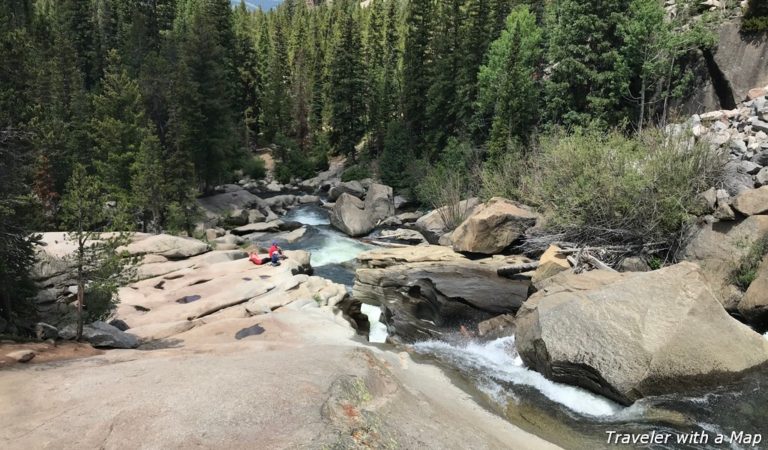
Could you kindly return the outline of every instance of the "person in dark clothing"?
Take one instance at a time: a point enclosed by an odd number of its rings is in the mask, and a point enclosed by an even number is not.
[[[279,260],[286,258],[283,254],[283,250],[278,246],[276,241],[273,241],[271,246],[269,250],[269,257],[271,261],[273,266],[276,266],[280,264]]]

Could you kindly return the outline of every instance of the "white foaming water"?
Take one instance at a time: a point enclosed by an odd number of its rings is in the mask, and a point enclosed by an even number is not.
[[[288,213],[284,218],[287,220],[295,221],[307,225],[317,226],[318,225],[329,225],[330,222],[326,214],[320,210],[308,208],[299,208]]]
[[[536,372],[525,368],[515,349],[514,336],[483,343],[473,342],[457,345],[441,341],[428,341],[414,344],[415,351],[424,354],[430,354],[447,361],[462,371],[467,371],[473,376],[487,377],[486,385],[494,386],[496,381],[533,387],[551,400],[559,403],[573,411],[584,415],[595,416],[609,416],[617,414],[622,409],[620,405],[582,389],[553,382]]]
[[[312,253],[311,260],[312,266],[318,267],[330,264],[338,264],[355,259],[360,253],[368,250],[372,247],[355,240],[324,230],[319,230],[323,237],[321,245],[315,248],[308,248]]]
[[[764,335],[764,338],[768,340],[768,333],[767,331]]]
[[[381,311],[380,307],[363,303],[361,306],[361,312],[367,316],[370,324],[369,337],[369,342],[376,343],[385,343],[388,336],[388,334],[386,325],[380,322]]]

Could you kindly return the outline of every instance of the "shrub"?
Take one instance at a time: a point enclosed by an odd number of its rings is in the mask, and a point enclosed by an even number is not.
[[[731,272],[730,279],[731,283],[739,287],[742,291],[746,291],[757,276],[758,270],[763,260],[768,253],[768,234],[766,234],[756,240],[751,244],[748,252],[741,260],[736,268]]]
[[[442,153],[442,157],[435,167],[429,170],[418,186],[417,192],[420,200],[436,209],[440,210],[441,218],[448,229],[453,229],[461,223],[466,217],[467,209],[461,207],[461,201],[476,194],[479,187],[476,177],[477,169],[477,151],[468,143],[451,138]]]
[[[266,175],[266,168],[265,163],[263,159],[259,157],[248,157],[242,165],[242,169],[244,174],[250,176],[252,179],[257,180],[264,178]]]
[[[371,173],[368,166],[364,163],[361,163],[351,166],[343,171],[341,179],[344,182],[363,179],[371,177]]]
[[[275,139],[277,150],[275,154],[277,158],[277,162],[275,168],[275,178],[282,183],[288,183],[295,178],[304,179],[313,178],[319,171],[328,169],[327,146],[327,142],[322,137],[317,140],[311,150],[300,150],[294,141],[279,134]]]
[[[742,24],[742,31],[750,33],[759,33],[768,30],[768,4],[763,0],[749,0]]]
[[[572,232],[575,240],[584,242],[624,244],[664,243],[671,245],[691,217],[690,212],[696,208],[696,195],[717,182],[723,163],[723,157],[704,144],[694,144],[687,135],[666,135],[658,130],[649,130],[631,138],[617,132],[583,131],[569,134],[559,131],[541,139],[538,151],[532,154],[524,175],[516,188],[514,175],[519,168],[514,165],[514,160],[508,161],[500,170],[506,170],[505,176],[512,176],[510,193],[538,206],[546,216],[548,228]],[[493,176],[485,176],[483,180],[490,180],[488,189],[502,184],[498,172]]]
[[[515,200],[526,201],[522,196],[522,184],[525,180],[525,175],[530,172],[529,162],[522,149],[516,143],[507,148],[506,152],[500,155],[492,155],[484,165],[481,171],[481,194],[484,199],[488,199],[494,197],[502,197]]]
[[[405,127],[400,121],[393,121],[388,125],[383,144],[383,150],[379,161],[379,165],[382,181],[386,184],[396,189],[404,189],[412,186],[407,173],[407,169],[409,164],[408,145],[408,135]]]

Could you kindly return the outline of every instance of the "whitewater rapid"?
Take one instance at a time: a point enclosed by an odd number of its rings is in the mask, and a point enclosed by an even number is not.
[[[305,242],[301,242],[301,249],[311,252],[311,263],[313,267],[321,267],[329,265],[346,263],[355,260],[359,254],[374,247],[343,235],[332,229],[326,212],[317,207],[302,207],[289,211],[283,219],[287,221],[294,221],[313,228],[313,236]]]
[[[480,389],[501,405],[506,405],[510,394],[503,384],[531,386],[553,401],[559,403],[571,410],[584,415],[597,417],[615,415],[623,409],[620,405],[579,388],[552,382],[540,374],[525,367],[516,350],[514,336],[510,336],[487,342],[468,341],[463,343],[452,343],[434,340],[417,343],[413,346],[416,352],[425,355],[430,355],[450,364],[478,380]]]

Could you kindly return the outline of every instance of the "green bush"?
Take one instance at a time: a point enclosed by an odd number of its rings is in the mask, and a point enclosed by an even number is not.
[[[371,177],[371,173],[369,168],[367,164],[361,162],[361,163],[346,168],[342,174],[341,179],[344,183],[345,182],[356,180],[360,180]]]
[[[265,163],[263,159],[259,157],[248,157],[242,165],[242,169],[244,174],[249,176],[255,180],[259,180],[265,177],[267,173]]]
[[[412,183],[408,176],[407,169],[411,158],[407,151],[409,143],[407,131],[404,125],[398,121],[393,121],[388,125],[386,134],[383,143],[383,149],[379,161],[379,168],[382,180],[386,184],[400,190],[411,187]]]
[[[759,33],[768,30],[768,17],[753,17],[749,18],[745,18],[742,23],[742,31],[750,33]]]
[[[462,208],[460,202],[476,194],[480,184],[476,181],[477,151],[468,143],[451,138],[442,153],[440,161],[431,169],[427,173],[419,183],[417,193],[420,200],[436,209],[440,208],[441,218],[449,229],[453,229],[465,219],[467,214],[466,208]]]
[[[717,183],[723,162],[722,157],[703,144],[693,144],[687,135],[668,136],[657,130],[649,130],[631,138],[617,132],[582,131],[570,134],[560,131],[541,138],[537,149],[525,160],[514,155],[504,156],[496,166],[486,167],[483,177],[485,195],[504,195],[534,204],[545,214],[547,227],[553,230],[573,232],[574,239],[596,243],[637,244],[654,242],[672,244],[696,208],[696,195]]]
[[[741,260],[736,268],[732,272],[730,278],[731,283],[739,287],[742,291],[746,291],[757,276],[758,270],[763,260],[768,253],[768,233],[753,242],[750,247],[748,252]]]
[[[742,31],[750,33],[758,33],[768,30],[768,3],[764,0],[749,0],[742,24]]]
[[[275,178],[282,183],[289,183],[293,178],[306,179],[314,177],[320,171],[327,167],[328,163],[326,153],[315,149],[307,154],[301,151],[292,140],[278,135],[275,140],[278,147],[276,154],[278,159],[275,169]]]
[[[522,184],[525,180],[525,175],[530,173],[530,169],[528,160],[521,146],[517,142],[509,146],[503,154],[497,155],[492,154],[482,167],[481,174],[481,196],[486,200],[493,197],[502,197],[515,200],[525,201],[522,195]]]

